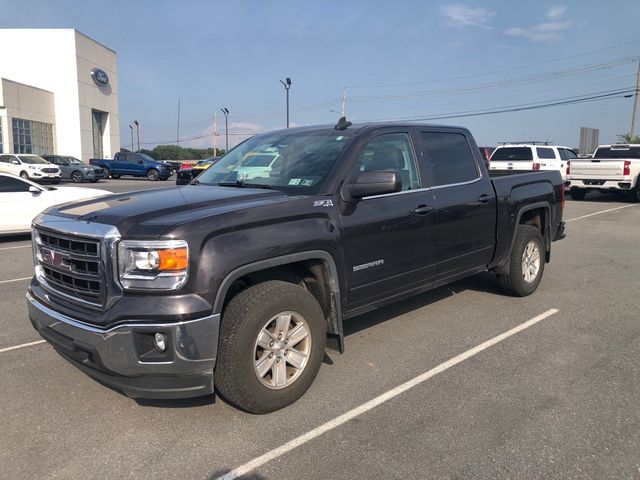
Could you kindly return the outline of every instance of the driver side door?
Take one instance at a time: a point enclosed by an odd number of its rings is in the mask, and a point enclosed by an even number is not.
[[[40,193],[33,193],[29,191],[31,184],[20,179],[6,176],[0,176],[0,209],[3,213],[0,222],[0,231],[9,232],[29,231],[33,218],[48,206],[47,199],[47,193],[44,189],[40,189]]]
[[[359,147],[346,182],[352,184],[363,171],[382,170],[398,172],[402,179],[402,190],[398,192],[371,196],[347,202],[341,207],[344,247],[347,272],[347,310],[355,314],[365,311],[373,304],[429,284],[435,272],[436,222],[433,192],[428,188],[424,188],[424,182],[416,155],[415,141],[409,129],[391,129],[377,132]]]

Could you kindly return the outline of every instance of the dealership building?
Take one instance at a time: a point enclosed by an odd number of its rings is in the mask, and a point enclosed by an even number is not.
[[[115,52],[74,29],[0,29],[0,153],[21,153],[72,155],[87,162],[89,158],[112,158],[120,149],[118,97],[117,56]]]

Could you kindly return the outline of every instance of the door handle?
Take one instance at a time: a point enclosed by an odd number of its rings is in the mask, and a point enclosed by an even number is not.
[[[428,205],[418,205],[413,211],[413,213],[419,215],[423,215],[427,214],[433,210],[433,207]]]
[[[486,194],[483,194],[478,197],[478,202],[483,203],[488,203],[490,202],[492,198],[490,195]]]

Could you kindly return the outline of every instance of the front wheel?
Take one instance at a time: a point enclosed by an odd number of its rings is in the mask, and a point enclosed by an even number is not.
[[[146,177],[147,175],[148,180],[153,181],[157,181],[159,178],[159,173],[157,169],[151,169],[147,172]]]
[[[71,178],[74,183],[83,183],[84,181],[84,175],[79,171],[76,171],[72,172]]]
[[[519,225],[516,230],[514,243],[510,255],[509,273],[503,274],[498,274],[498,281],[501,288],[504,292],[510,295],[523,297],[532,294],[537,289],[543,274],[545,263],[545,253],[544,242],[540,231],[537,227],[529,225]]]
[[[585,198],[587,191],[584,189],[571,188],[573,189],[570,189],[570,195],[573,200],[578,200],[576,201],[582,200]]]
[[[29,175],[28,174],[26,171],[21,171],[23,172],[20,172],[19,176],[24,179],[29,179]]]
[[[250,413],[268,413],[284,407],[294,402],[304,394],[315,378],[324,356],[326,337],[326,326],[323,312],[315,298],[302,287],[286,282],[273,280],[252,286],[243,291],[231,300],[225,310],[221,324],[219,354],[215,374],[215,383],[221,395],[232,404]]]

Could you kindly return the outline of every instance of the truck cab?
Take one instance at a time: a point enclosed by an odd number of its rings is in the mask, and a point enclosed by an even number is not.
[[[105,159],[90,159],[90,164],[100,167],[104,170],[105,178],[119,178],[124,175],[139,177],[145,177],[152,181],[160,180],[165,181],[173,175],[174,171],[172,166],[165,162],[156,160],[145,154],[132,152],[117,152],[113,160]]]

